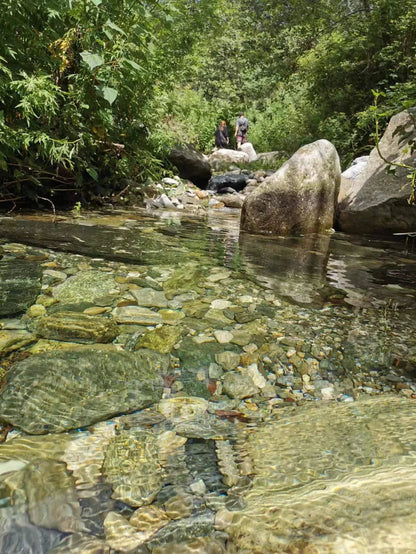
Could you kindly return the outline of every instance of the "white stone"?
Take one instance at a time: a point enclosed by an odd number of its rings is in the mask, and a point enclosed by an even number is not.
[[[216,309],[225,309],[231,306],[233,304],[229,301],[224,299],[216,299],[211,302],[210,307]]]
[[[229,343],[233,339],[233,335],[231,332],[224,330],[216,330],[215,332],[214,330],[214,335],[217,340],[220,344],[224,344]]]
[[[179,184],[180,182],[179,178],[173,179],[175,178],[164,177],[166,178],[162,178],[162,180],[161,180],[163,184],[175,186]]]
[[[193,493],[202,496],[206,493],[207,489],[206,485],[202,479],[199,479],[199,480],[193,483],[191,483],[190,488]]]
[[[325,387],[321,389],[321,392],[322,400],[331,400],[335,398],[335,393],[333,385],[328,387]]]
[[[256,363],[253,363],[244,370],[251,378],[253,382],[258,388],[262,389],[266,386],[267,382],[266,380],[260,372]]]

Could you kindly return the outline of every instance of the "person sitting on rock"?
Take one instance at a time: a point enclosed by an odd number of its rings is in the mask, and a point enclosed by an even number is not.
[[[219,148],[226,148],[229,143],[229,134],[228,129],[224,120],[222,120],[220,124],[217,128],[215,132],[215,146]]]
[[[237,150],[243,144],[247,141],[247,134],[249,126],[249,120],[245,117],[243,112],[240,112],[238,118],[236,122],[235,135],[237,142]]]

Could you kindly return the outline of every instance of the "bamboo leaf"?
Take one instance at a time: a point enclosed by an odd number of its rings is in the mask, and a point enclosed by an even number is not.
[[[91,167],[90,167],[86,169],[87,173],[92,177],[94,181],[98,181],[98,173],[95,168]]]

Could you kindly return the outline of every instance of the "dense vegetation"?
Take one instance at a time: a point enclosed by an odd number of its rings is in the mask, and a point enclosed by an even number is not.
[[[26,200],[40,205],[115,196],[132,182],[141,184],[164,169],[166,150],[176,142],[190,143],[207,152],[212,147],[214,130],[219,120],[225,118],[232,128],[237,112],[243,108],[251,122],[250,137],[257,151],[279,150],[290,153],[304,143],[324,137],[334,142],[344,161],[368,150],[374,132],[373,89],[385,93],[380,109],[386,116],[416,103],[416,4],[411,0],[39,0],[0,0],[3,26],[0,44],[0,209],[10,209]]]

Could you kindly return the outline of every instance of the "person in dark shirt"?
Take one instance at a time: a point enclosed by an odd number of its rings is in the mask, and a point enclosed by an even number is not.
[[[215,143],[216,147],[221,148],[226,148],[229,143],[229,136],[228,129],[226,125],[226,122],[223,120],[217,128],[215,132]]]

